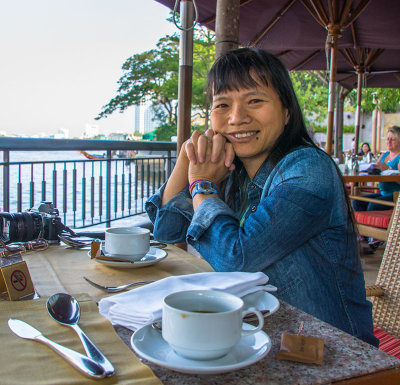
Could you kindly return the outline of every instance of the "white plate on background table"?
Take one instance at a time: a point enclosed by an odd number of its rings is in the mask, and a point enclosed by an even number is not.
[[[150,247],[149,251],[144,257],[139,260],[134,262],[128,261],[118,261],[106,260],[95,258],[94,259],[96,262],[110,267],[119,268],[139,268],[152,265],[161,261],[166,258],[168,254],[165,250],[158,248],[154,247]],[[91,251],[89,251],[87,255],[91,256]]]
[[[271,341],[269,336],[265,332],[260,331],[250,336],[243,337],[235,347],[226,355],[218,359],[202,361],[200,360],[192,360],[184,358],[175,353],[168,343],[163,338],[161,332],[150,325],[146,325],[135,332],[131,338],[131,345],[133,349],[138,355],[154,364],[183,373],[200,374],[215,374],[228,372],[246,367],[260,360],[268,354],[271,348]],[[255,327],[244,322],[244,329],[250,329]]]

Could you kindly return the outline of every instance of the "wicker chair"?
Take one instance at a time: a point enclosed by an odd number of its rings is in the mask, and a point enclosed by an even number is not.
[[[375,329],[375,335],[381,340],[380,349],[385,351],[400,358],[400,318],[400,204],[398,199],[392,218],[392,221],[385,249],[375,285],[366,288],[367,296],[370,297],[373,304],[373,320]]]

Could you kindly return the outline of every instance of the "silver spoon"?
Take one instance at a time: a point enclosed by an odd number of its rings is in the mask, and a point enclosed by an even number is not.
[[[138,285],[146,284],[154,282],[155,281],[142,281],[130,283],[118,286],[104,286],[96,283],[85,277],[83,277],[89,284],[98,289],[106,292],[113,293],[119,292],[127,289],[128,288]]]
[[[82,342],[87,355],[101,366],[104,370],[107,377],[113,375],[115,371],[113,366],[109,360],[105,357],[81,329],[78,325],[80,317],[80,309],[78,301],[71,295],[64,293],[58,293],[51,296],[47,301],[46,305],[49,315],[56,321],[66,326],[73,328],[78,335]]]

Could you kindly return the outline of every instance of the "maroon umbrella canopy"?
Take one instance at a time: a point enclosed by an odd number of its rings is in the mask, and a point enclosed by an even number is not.
[[[339,3],[339,12],[344,9],[345,3],[349,3],[349,12],[350,16],[345,19],[342,35],[339,39],[339,48],[351,48],[356,45],[361,47],[374,48],[400,49],[400,0],[357,0],[347,1],[339,0],[335,1],[287,0],[241,0],[240,15],[239,43],[244,46],[254,45],[276,53],[288,50],[302,51],[312,54],[314,50],[324,49],[328,31],[320,24],[328,23],[328,20],[317,20],[311,13],[315,13],[313,4],[322,6],[329,18],[329,3]],[[199,15],[198,20],[200,24],[215,31],[215,20],[217,0],[197,0],[196,3]],[[155,0],[173,9],[176,0]],[[299,62],[287,60],[288,68],[296,66]]]
[[[243,46],[253,46],[265,49],[278,56],[289,70],[329,70],[328,52],[333,35],[338,47],[337,65],[332,64],[333,74],[338,73],[337,78],[331,76],[331,82],[338,80],[348,88],[353,88],[357,81],[356,71],[366,73],[367,87],[397,87],[400,67],[400,0],[240,0],[240,6],[238,43]],[[196,0],[199,23],[215,31],[217,0]],[[328,102],[328,135],[331,141],[333,116],[332,103]],[[170,8],[174,8],[175,0],[155,0]]]

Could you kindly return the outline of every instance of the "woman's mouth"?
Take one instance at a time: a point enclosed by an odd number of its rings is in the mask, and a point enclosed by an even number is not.
[[[248,131],[246,132],[242,132],[230,133],[229,135],[234,138],[239,140],[241,139],[248,138],[254,136],[259,132],[257,131]]]

